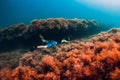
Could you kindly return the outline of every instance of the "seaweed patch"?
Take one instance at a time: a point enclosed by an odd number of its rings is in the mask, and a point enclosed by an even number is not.
[[[119,76],[120,72],[120,65],[119,67],[120,61],[120,45],[119,39],[120,33],[119,29],[112,29],[111,31],[105,32],[100,33],[97,35],[91,38],[87,41],[74,41],[66,44],[62,44],[50,49],[51,51],[50,50],[49,54],[42,54],[42,52],[38,50],[37,52],[37,50],[33,52],[29,52],[25,54],[20,58],[20,62],[18,67],[12,70],[8,68],[2,69],[1,68],[0,75],[0,79],[3,80],[20,80],[18,79],[24,80],[28,79],[29,80],[37,80],[42,79],[51,80],[80,80],[87,80],[85,79],[92,80],[115,80],[113,79],[119,80],[120,78]],[[113,31],[116,30],[116,32]]]

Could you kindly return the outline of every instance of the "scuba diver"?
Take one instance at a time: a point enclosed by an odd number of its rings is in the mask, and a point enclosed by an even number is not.
[[[57,45],[57,41],[51,40],[45,40],[41,34],[40,37],[42,39],[42,43],[46,43],[46,45],[42,45],[36,47],[38,48],[50,48],[56,45]]]
[[[33,46],[30,50],[30,51],[34,51],[35,49],[39,49],[50,48],[57,45],[59,43],[57,41],[53,40],[45,40],[41,34],[40,36],[39,36],[43,44],[44,43],[46,45]],[[61,43],[68,43],[68,41],[64,39],[63,40],[62,38]]]
[[[42,38],[42,43],[46,43],[46,45],[41,45],[36,47],[39,48],[50,48],[56,45],[57,45],[57,41],[53,40],[49,40],[49,41],[44,39],[42,35],[40,35],[41,40]],[[62,38],[61,43],[68,43],[68,41],[64,39],[63,40]]]

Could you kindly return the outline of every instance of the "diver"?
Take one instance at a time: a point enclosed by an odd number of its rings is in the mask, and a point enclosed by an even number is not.
[[[41,40],[42,38],[42,43],[45,43],[47,45],[41,45],[36,47],[39,48],[50,48],[56,45],[57,45],[57,41],[53,40],[49,40],[49,41],[44,39],[42,35],[40,35]]]
[[[38,48],[50,48],[58,44],[57,41],[53,40],[49,40],[49,41],[44,39],[42,35],[40,35],[41,40],[42,38],[42,43],[46,43],[46,45],[42,45],[36,47]],[[61,43],[68,43],[68,41],[64,39],[63,40],[62,38]]]
[[[59,43],[57,41],[53,40],[45,40],[41,34],[40,36],[39,36],[43,44],[44,43],[46,45],[33,46],[30,50],[30,51],[34,51],[35,49],[39,49],[50,48],[57,45]],[[64,43],[68,43],[68,41],[64,39],[61,40],[62,45]]]

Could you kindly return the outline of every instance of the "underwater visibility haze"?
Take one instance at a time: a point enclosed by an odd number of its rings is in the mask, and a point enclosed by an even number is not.
[[[0,0],[0,80],[120,80],[120,22],[120,0]]]
[[[119,5],[120,1],[118,0],[0,0],[0,27],[7,27],[7,26],[20,23],[24,23],[28,25],[32,20],[37,19],[55,18],[65,18],[69,19],[73,18],[86,19],[94,19],[103,23],[117,25],[115,26],[119,26],[120,24],[119,19],[120,21],[120,7]]]

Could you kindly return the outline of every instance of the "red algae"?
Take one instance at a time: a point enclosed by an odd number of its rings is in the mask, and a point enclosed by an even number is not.
[[[110,73],[110,76],[111,80],[120,80],[120,75],[119,77],[120,73],[120,69],[116,68],[113,72]]]
[[[120,37],[119,39],[120,34],[119,30],[115,29],[114,30],[113,32],[112,30],[110,31],[105,33],[101,33],[96,36],[92,38],[88,41],[87,42],[85,41],[73,43],[69,43],[65,45],[62,45],[58,47],[56,47],[56,54],[52,55],[51,54],[54,54],[51,52],[50,55],[43,55],[42,54],[42,58],[40,53],[26,53],[20,60],[20,66],[12,70],[10,69],[2,69],[0,72],[0,79],[3,80],[46,80],[120,80],[120,76],[119,78],[120,72],[120,44],[119,46],[120,42],[119,43]]]

